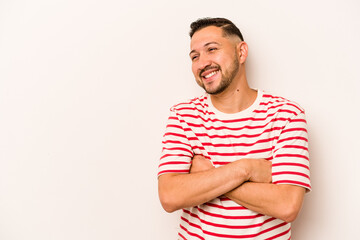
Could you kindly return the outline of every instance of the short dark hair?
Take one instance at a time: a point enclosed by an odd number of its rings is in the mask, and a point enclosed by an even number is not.
[[[241,41],[245,41],[240,31],[235,25],[234,23],[227,19],[223,18],[201,18],[191,23],[190,28],[191,29],[189,34],[192,39],[193,34],[197,31],[209,26],[214,26],[222,28],[223,31],[226,36],[234,35],[238,36],[241,40]]]

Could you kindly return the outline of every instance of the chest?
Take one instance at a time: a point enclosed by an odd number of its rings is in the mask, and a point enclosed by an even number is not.
[[[190,124],[191,134],[191,143],[194,153],[203,155],[209,158],[215,166],[221,166],[239,159],[246,158],[263,158],[271,160],[276,142],[283,128],[282,124],[271,119],[260,120],[252,118],[246,119],[231,121],[200,121],[196,124]]]

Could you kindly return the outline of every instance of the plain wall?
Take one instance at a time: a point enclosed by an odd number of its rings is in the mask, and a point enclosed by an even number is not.
[[[0,0],[0,240],[150,239],[163,240],[176,239],[179,213],[168,214],[162,209],[158,199],[156,175],[162,137],[170,107],[178,102],[201,94],[202,90],[196,85],[190,69],[188,29],[191,22],[204,16],[229,18],[240,27],[249,46],[249,56],[247,62],[247,74],[251,86],[294,100],[306,109],[310,143],[312,192],[306,195],[303,210],[293,225],[293,240],[323,240],[354,239],[358,234],[360,165],[358,150],[360,146],[359,80],[360,2],[353,0],[333,1],[289,1],[285,0],[263,1],[162,1],[38,0]]]

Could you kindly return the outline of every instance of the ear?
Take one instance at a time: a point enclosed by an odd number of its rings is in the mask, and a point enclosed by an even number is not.
[[[248,55],[248,46],[246,42],[243,41],[237,44],[237,52],[239,59],[239,61],[241,64],[245,62]]]

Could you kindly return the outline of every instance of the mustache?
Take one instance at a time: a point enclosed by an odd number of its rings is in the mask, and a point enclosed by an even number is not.
[[[200,79],[202,77],[200,76],[204,73],[203,72],[213,69],[218,70],[220,70],[220,66],[207,66],[201,70],[199,74]]]

